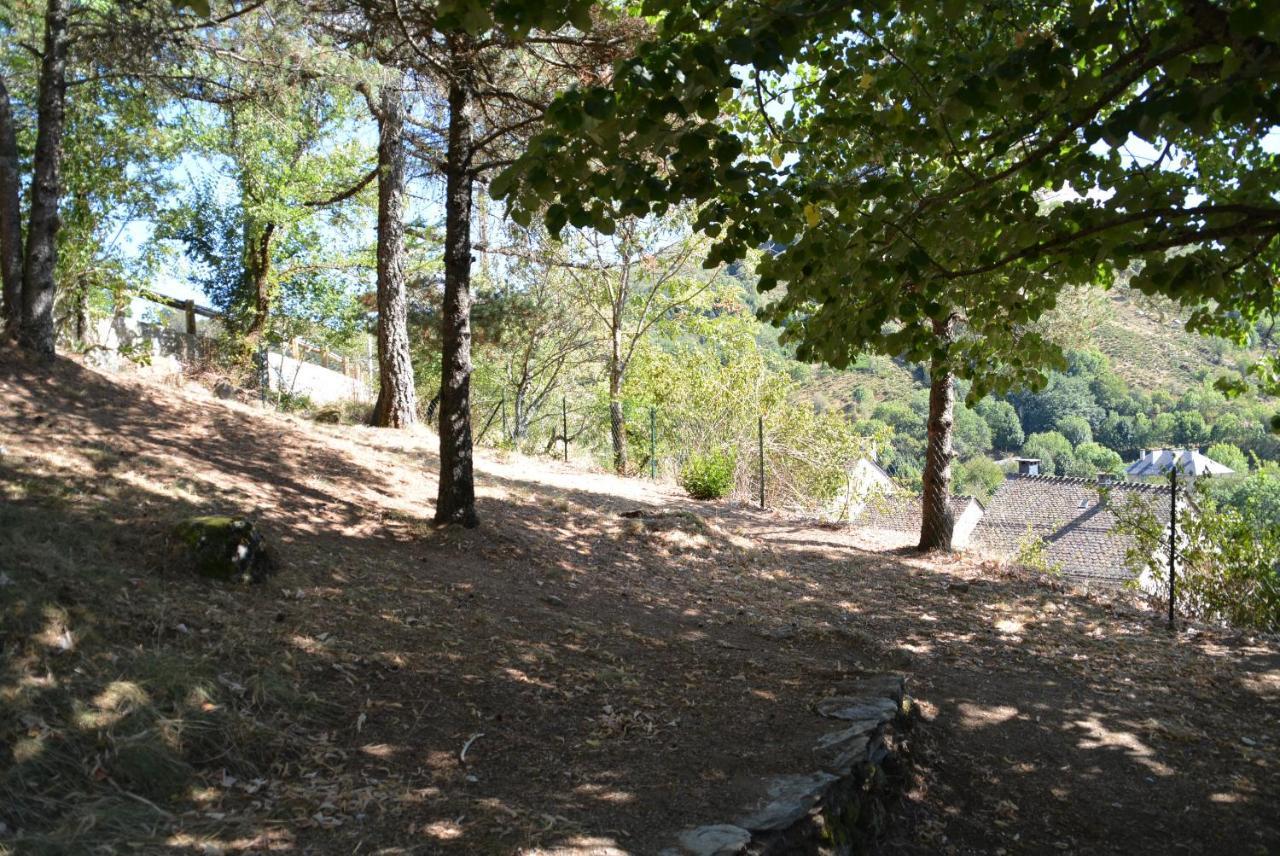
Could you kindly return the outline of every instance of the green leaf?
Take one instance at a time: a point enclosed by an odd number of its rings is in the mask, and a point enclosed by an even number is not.
[[[544,219],[546,227],[549,233],[554,236],[559,236],[567,222],[568,218],[567,210],[563,204],[555,203],[548,207]]]
[[[490,184],[489,191],[490,197],[496,200],[500,200],[509,194],[518,179],[518,174],[514,167],[505,170],[497,175]]]
[[[614,112],[614,97],[613,93],[601,88],[595,88],[588,93],[584,102],[583,109],[588,116],[600,120],[608,119]]]
[[[730,59],[737,63],[747,63],[751,61],[755,51],[755,42],[746,36],[738,35],[729,38],[725,43],[726,51]]]

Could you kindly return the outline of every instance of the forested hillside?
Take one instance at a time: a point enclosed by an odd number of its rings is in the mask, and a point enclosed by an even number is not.
[[[1041,458],[1046,473],[1091,478],[1101,471],[1118,472],[1121,463],[1136,459],[1140,450],[1158,447],[1199,447],[1240,473],[1263,470],[1268,480],[1277,481],[1275,464],[1280,458],[1280,442],[1269,427],[1277,406],[1273,398],[1252,392],[1229,398],[1214,386],[1220,378],[1232,378],[1258,357],[1254,349],[1186,330],[1187,313],[1172,303],[1121,287],[1108,291],[1083,287],[1066,292],[1062,303],[1038,322],[1046,337],[1063,348],[1068,363],[1064,371],[1049,370],[1043,389],[1024,388],[956,408],[956,449],[961,459],[954,490],[986,497],[1002,475],[987,461],[1020,454]],[[818,409],[836,409],[846,414],[863,434],[887,433],[890,441],[881,461],[906,484],[918,484],[928,401],[928,374],[922,366],[871,354],[845,372],[816,366],[803,385]]]

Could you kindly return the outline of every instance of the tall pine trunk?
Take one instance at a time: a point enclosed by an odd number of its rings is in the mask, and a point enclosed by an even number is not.
[[[0,74],[0,282],[2,286],[2,309],[0,323],[3,327],[3,339],[16,334],[21,317],[23,251],[22,236],[19,165],[16,132],[10,96],[4,78]]]
[[[625,420],[621,398],[624,369],[621,340],[621,320],[615,311],[612,333],[609,365],[610,423],[614,470],[619,475],[626,475],[628,465]]]
[[[43,53],[41,61],[37,110],[37,133],[32,172],[30,217],[27,235],[23,274],[22,313],[19,337],[25,347],[46,358],[52,358],[55,349],[54,308],[56,284],[57,236],[60,226],[61,171],[65,122],[66,69],[68,47],[68,0],[47,0]]]
[[[955,393],[954,376],[948,369],[945,362],[936,358],[932,361],[926,448],[921,505],[921,525],[919,550],[951,550],[954,525],[954,517],[950,501],[951,469],[953,454],[953,432]],[[934,331],[943,347],[950,343],[954,330],[954,317],[942,321],[934,321]]]
[[[471,334],[470,325],[470,271],[471,263],[470,226],[473,180],[470,170],[472,127],[468,113],[468,91],[462,81],[456,78],[450,83],[448,100],[449,124],[446,156],[445,243],[445,289],[442,313],[442,379],[440,401],[440,478],[435,521],[442,523],[458,523],[474,527],[478,522],[475,507],[473,471],[473,444],[470,417]]]
[[[407,300],[405,288],[404,202],[406,185],[406,154],[404,140],[405,105],[400,81],[382,87],[379,121],[378,171],[377,272],[379,393],[373,416],[373,424],[380,427],[405,428],[416,422],[417,403],[407,327]]]

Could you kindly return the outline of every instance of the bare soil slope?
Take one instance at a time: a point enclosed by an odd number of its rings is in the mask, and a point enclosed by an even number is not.
[[[844,534],[766,512],[686,502],[663,488],[551,463],[481,454],[479,530],[431,526],[436,464],[433,435],[313,424],[213,398],[196,386],[172,388],[104,376],[66,359],[47,370],[0,358],[0,737],[0,851],[234,853],[657,853],[685,826],[732,819],[754,776],[802,771],[814,736],[826,729],[811,706],[862,674],[902,671],[925,719],[905,741],[915,771],[884,850],[907,853],[1280,852],[1280,656],[1273,644],[1211,630],[1166,635],[1156,617],[957,560],[933,560],[861,549]],[[176,520],[210,511],[252,515],[276,546],[282,569],[267,585],[238,590],[187,577],[171,566],[167,536]],[[643,506],[667,512],[638,521],[618,514]]]

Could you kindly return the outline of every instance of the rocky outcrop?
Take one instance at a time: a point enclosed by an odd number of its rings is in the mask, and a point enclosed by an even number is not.
[[[184,520],[174,528],[172,542],[177,563],[201,576],[224,581],[247,582],[262,582],[273,569],[273,562],[264,539],[254,524],[246,519],[226,516],[199,516]]]

